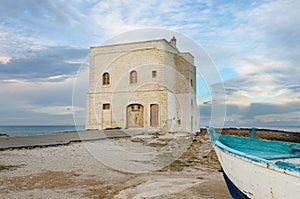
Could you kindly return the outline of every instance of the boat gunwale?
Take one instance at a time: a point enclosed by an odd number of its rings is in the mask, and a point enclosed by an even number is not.
[[[271,161],[274,160],[279,159],[300,158],[300,154],[285,154],[281,156],[277,156],[270,158],[263,158],[245,153],[228,146],[219,141],[216,137],[225,136],[215,132],[215,131],[212,127],[208,129],[208,131],[210,135],[210,139],[212,144],[222,150],[223,152],[231,154],[250,161],[261,166],[263,165],[264,163],[267,168],[279,171],[283,171],[286,172],[287,171],[292,172],[298,175],[300,175],[300,167],[292,164],[288,164],[284,167],[280,164],[275,164],[278,162],[284,162],[282,161]],[[296,143],[288,142],[284,143],[294,144]],[[242,138],[244,137],[234,136],[238,138]],[[282,143],[281,141],[277,141],[278,143]],[[252,138],[245,138],[250,140]],[[227,136],[230,137],[235,137],[233,136]],[[266,142],[268,142],[267,139]]]

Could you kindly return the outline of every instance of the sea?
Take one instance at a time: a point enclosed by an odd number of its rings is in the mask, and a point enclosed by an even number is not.
[[[5,134],[11,136],[25,135],[42,134],[49,134],[61,132],[80,131],[85,129],[84,125],[80,126],[70,125],[51,125],[43,126],[39,125],[37,126],[33,125],[19,126],[21,125],[15,126],[10,125],[12,126],[0,126],[0,134]],[[296,132],[300,133],[300,126],[258,126],[257,129],[265,129],[278,130],[282,130],[288,132]],[[227,127],[222,127],[225,128],[230,128],[228,127],[235,128],[252,128],[250,127],[233,127],[229,126]]]
[[[10,125],[12,126],[0,126],[0,134],[5,134],[11,136],[25,135],[42,134],[49,134],[61,132],[79,131],[85,129],[85,126],[65,125],[49,125],[45,126],[41,125],[26,125],[22,126],[20,125],[14,126]]]

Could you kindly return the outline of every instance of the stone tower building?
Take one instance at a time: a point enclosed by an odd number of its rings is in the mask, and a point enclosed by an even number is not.
[[[152,130],[166,132],[177,132],[179,131],[192,132],[199,130],[198,106],[196,100],[196,69],[193,56],[188,52],[182,53],[177,49],[175,36],[169,42],[164,39],[113,45],[91,47],[90,52],[90,69],[89,90],[87,94],[86,125],[86,129],[107,129],[120,128],[124,129],[131,128],[146,130]]]

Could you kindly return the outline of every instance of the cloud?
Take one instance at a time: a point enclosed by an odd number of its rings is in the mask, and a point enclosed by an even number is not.
[[[0,63],[5,64],[7,64],[9,61],[10,63],[11,57],[4,56],[0,56]]]
[[[295,64],[299,63],[299,58],[298,53],[300,49],[300,39],[298,35],[300,34],[300,22],[298,19],[298,11],[300,8],[300,2],[293,0],[277,0],[275,1],[267,1],[251,9],[238,13],[238,17],[241,21],[245,21],[239,26],[239,30],[241,34],[248,35],[248,38],[255,41],[256,46],[257,54],[271,58],[275,61],[278,60],[285,60]],[[252,51],[249,52],[253,53]]]
[[[261,125],[259,126],[280,125],[292,125],[296,126],[300,124],[300,105],[299,101],[297,102],[291,102],[283,104],[276,104],[271,102],[267,103],[251,103],[244,106],[240,106],[236,104],[226,104],[226,109],[225,126],[242,126],[247,127],[256,126]],[[201,125],[204,126],[209,125],[211,119],[211,115],[212,105],[200,105],[199,107],[200,113],[200,117]]]
[[[86,43],[94,40],[92,28],[87,17],[86,13],[89,13],[88,7],[94,3],[78,1],[74,1],[71,3],[61,0],[54,1],[48,0],[37,0],[39,1],[31,0],[15,2],[7,0],[0,1],[0,17],[1,21],[0,28],[0,42],[2,46],[2,50],[11,54],[23,55],[23,53],[29,54],[30,50],[38,48],[39,49],[44,46],[73,46],[86,47]]]
[[[225,89],[226,95],[226,102],[230,104],[235,104],[246,105],[252,103],[259,102],[270,102],[278,104],[282,104],[287,101],[290,101],[299,97],[299,93],[297,90],[300,84],[293,84],[293,75],[283,74],[278,73],[276,74],[270,74],[266,73],[252,74],[240,76],[229,80],[224,82]],[[218,88],[218,85],[213,86]],[[290,78],[290,82],[288,78]]]
[[[277,122],[277,125],[282,124],[291,125],[294,121],[294,125],[300,124],[300,103],[299,84],[291,84],[288,78],[294,75],[278,74],[259,73],[254,75],[244,75],[224,82],[226,97],[225,104],[226,102],[226,125],[235,126],[233,125],[250,126],[259,124],[262,125],[269,125],[273,122]],[[218,85],[214,85],[214,89],[218,89]],[[205,110],[204,114],[208,112]],[[209,113],[207,117],[210,117]]]
[[[1,47],[0,52],[0,88],[1,98],[0,102],[1,108],[0,124],[73,124],[73,117],[68,108],[72,105],[72,94],[73,82],[80,66],[87,66],[85,59],[89,52],[89,46],[87,41],[92,38],[89,29],[89,25],[85,22],[86,18],[84,12],[88,10],[78,9],[81,2],[77,1],[70,3],[63,1],[30,1],[15,2],[3,0],[0,4],[0,43]],[[83,112],[83,106],[80,107],[74,106],[76,112]],[[91,4],[85,4],[86,7]]]
[[[72,92],[73,84],[77,76],[73,77],[70,77],[61,81],[53,82],[30,82],[22,80],[8,80],[4,82],[0,82],[0,89],[1,97],[0,104],[1,108],[0,117],[0,124],[13,124],[11,125],[20,124],[74,124],[72,113],[79,114],[77,113],[83,112],[84,106],[80,106],[83,104],[75,104],[73,109],[72,100]]]
[[[205,40],[205,46],[219,68],[229,68],[236,72],[238,76],[247,74],[268,73],[286,73],[290,75],[295,74],[300,72],[299,64],[300,38],[296,35],[300,35],[300,22],[297,17],[300,6],[300,2],[293,0],[278,0],[274,1],[259,1],[246,5],[241,2],[237,5],[234,3],[223,3],[218,6],[215,14],[228,10],[227,15],[221,15],[223,20],[217,20],[218,22],[223,21],[223,24],[213,30],[219,34],[214,37],[210,37],[208,44]],[[215,18],[210,21],[214,22]],[[203,40],[198,41],[203,43]]]
[[[0,51],[0,56],[3,57],[7,57],[11,59],[15,59],[24,58],[32,56],[35,52],[36,51],[44,49],[44,44],[47,43],[49,44],[49,41],[40,39],[40,38],[28,35],[16,27],[16,28],[9,27],[8,25],[1,23],[0,24],[0,42],[1,46]]]
[[[268,1],[258,6],[253,9],[247,11],[239,14],[241,17],[245,17],[250,26],[255,29],[264,31],[259,34],[255,31],[255,35],[262,39],[266,41],[268,45],[274,45],[273,41],[277,41],[276,44],[280,46],[293,46],[298,44],[294,41],[300,41],[299,37],[300,31],[298,16],[298,11],[300,8],[300,2],[293,0],[278,0],[274,1]]]
[[[235,58],[237,63],[238,63],[234,68],[236,72],[240,75],[254,74],[265,73],[280,73],[290,69],[291,68],[289,63],[284,61],[269,60],[269,58],[261,56],[253,55],[252,56],[248,56],[238,57]]]
[[[8,121],[4,114],[11,116],[16,115],[20,122],[25,120],[26,114],[31,115],[36,122],[40,116],[44,122],[47,115],[55,122],[54,117],[49,113],[57,108],[61,113],[71,104],[71,82],[88,52],[89,45],[98,45],[105,40],[125,31],[140,28],[157,27],[171,29],[186,35],[204,47],[221,73],[225,86],[227,110],[227,121],[237,121],[241,123],[267,121],[268,117],[277,120],[281,115],[296,121],[296,115],[300,111],[292,111],[292,105],[296,108],[299,104],[300,83],[298,75],[300,71],[298,66],[300,47],[300,26],[298,18],[299,2],[294,0],[256,1],[251,2],[239,1],[213,1],[207,0],[185,1],[158,0],[143,2],[128,0],[112,0],[92,1],[78,0],[71,3],[62,0],[54,1],[47,0],[37,1],[30,0],[18,2],[3,0],[0,4],[0,80],[1,104],[3,112],[2,121]],[[210,72],[207,68],[214,67],[210,60],[202,58],[199,63],[201,73],[206,75],[206,82],[212,96],[207,97],[207,91],[199,102],[202,112],[202,119],[210,119],[211,106],[216,102],[223,103],[218,97],[222,96],[223,85]],[[79,109],[84,107],[84,94],[79,93],[77,102]],[[293,117],[289,117],[284,109],[289,110]],[[213,103],[201,104],[202,101],[213,101]],[[62,115],[56,118],[62,119],[69,115]],[[261,111],[265,105],[266,112]],[[88,84],[86,78],[83,84]]]
[[[37,113],[43,113],[51,115],[72,115],[75,113],[72,111],[77,110],[75,111],[80,111],[85,110],[81,107],[74,107],[70,105],[71,106],[42,106],[32,105],[28,105],[23,107],[24,109]]]
[[[238,76],[224,82],[226,93],[226,100],[229,119],[245,123],[262,123],[288,120],[298,122],[296,115],[299,114],[299,110],[294,108],[300,106],[299,95],[299,79],[298,75],[300,71],[298,66],[299,60],[298,52],[300,51],[300,40],[298,36],[300,32],[300,21],[296,19],[300,4],[298,1],[286,1],[278,0],[276,1],[267,1],[240,12],[235,13],[236,18],[240,23],[237,29],[233,32],[235,36],[239,36],[242,38],[247,38],[247,42],[241,42],[244,50],[234,56],[234,61],[230,68],[237,72]],[[230,109],[235,110],[231,115]],[[249,43],[248,48],[245,44]],[[238,107],[239,109],[233,108],[231,107]]]
[[[19,79],[30,81],[59,81],[68,77],[72,75],[75,75],[80,66],[84,64],[84,60],[88,55],[89,52],[88,49],[83,49],[73,48],[62,46],[58,46],[56,47],[46,47],[40,50],[36,50],[33,55],[25,58],[12,59],[6,63],[0,63],[0,80]]]
[[[70,115],[62,115],[64,114],[57,115],[45,113],[33,112],[30,110],[25,109],[21,107],[16,108],[12,107],[2,107],[1,110],[1,116],[0,121],[1,125],[67,125],[74,124],[73,116],[69,114]]]
[[[0,8],[0,13],[6,18],[17,20],[32,26],[33,27],[39,25],[46,26],[45,21],[52,25],[55,24],[60,24],[61,26],[66,25],[77,23],[81,21],[80,16],[82,15],[77,11],[76,7],[78,4],[77,0],[71,3],[67,3],[62,0],[53,1],[49,0],[29,0],[18,2],[18,3],[7,0],[2,0]]]
[[[111,1],[107,0],[103,0],[98,3],[91,9],[91,14],[88,16],[91,20],[94,27],[95,25],[95,34],[106,38],[131,30],[150,27],[165,28],[181,32],[190,36],[194,36],[199,38],[205,38],[200,42],[206,42],[206,40],[212,40],[211,36],[217,36],[216,31],[219,32],[223,26],[224,21],[229,18],[228,11],[232,11],[227,8],[227,13],[218,6],[214,5],[209,1],[170,1],[172,0],[161,1],[157,0],[144,2],[140,2],[132,0],[115,0]],[[215,17],[226,16],[222,22],[218,21]]]

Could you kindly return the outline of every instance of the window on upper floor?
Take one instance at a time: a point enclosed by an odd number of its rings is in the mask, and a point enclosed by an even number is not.
[[[129,80],[130,84],[134,84],[137,83],[137,72],[135,71],[131,71],[130,74]]]
[[[109,85],[110,83],[110,76],[108,72],[105,72],[102,76],[102,85]]]
[[[110,104],[108,103],[104,104],[103,105],[103,110],[109,110],[110,108]]]
[[[152,78],[156,78],[157,76],[157,71],[155,70],[153,71],[152,72]]]

